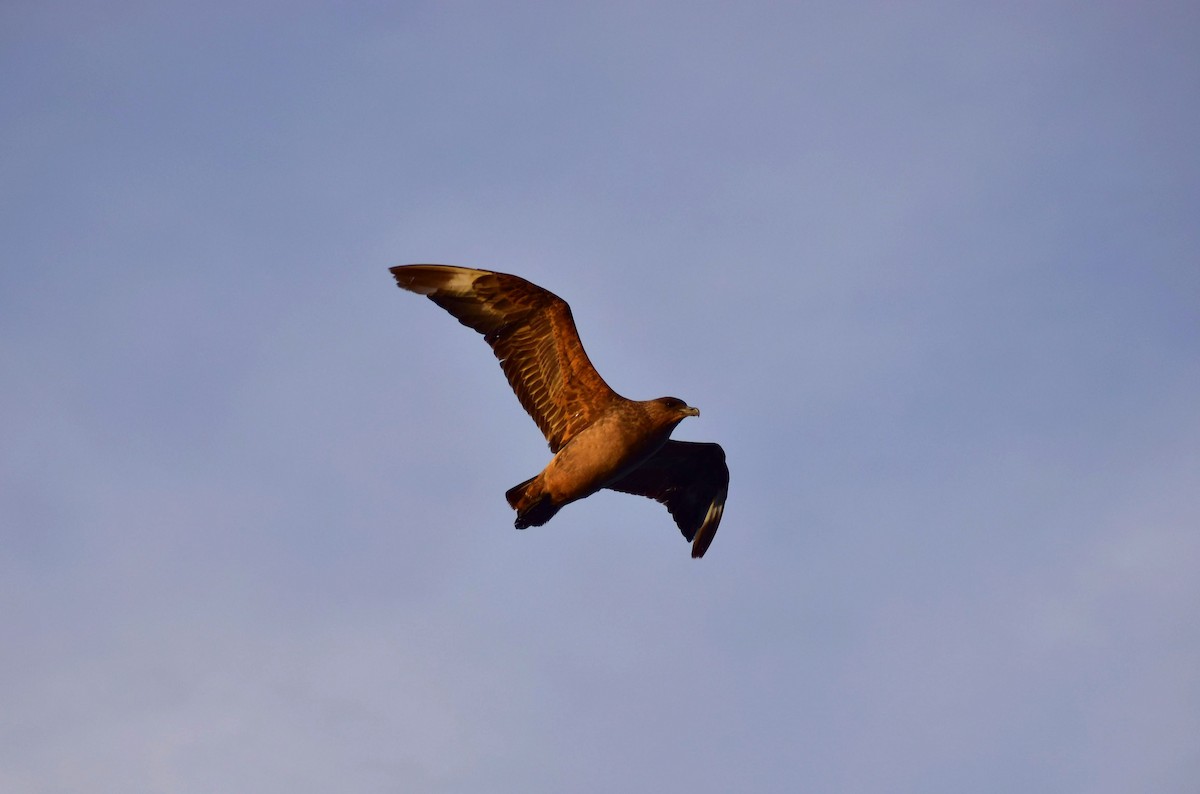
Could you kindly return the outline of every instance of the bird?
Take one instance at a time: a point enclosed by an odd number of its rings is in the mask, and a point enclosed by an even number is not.
[[[542,287],[510,274],[450,265],[416,264],[389,268],[399,287],[425,297],[480,334],[494,352],[514,393],[545,437],[553,457],[541,472],[506,491],[506,501],[516,511],[515,528],[545,525],[561,508],[605,488],[653,499],[666,507],[697,559],[710,547],[721,520],[728,491],[729,474],[724,451],[719,444],[670,440],[671,431],[685,418],[699,416],[699,410],[672,396],[642,401],[628,400],[609,387],[591,363],[583,347],[568,303]]]

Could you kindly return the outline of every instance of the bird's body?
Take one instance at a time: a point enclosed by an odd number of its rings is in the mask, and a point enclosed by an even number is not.
[[[505,497],[517,512],[516,527],[542,526],[563,506],[605,488],[646,496],[666,504],[697,557],[704,555],[720,521],[728,485],[728,471],[719,445],[672,441],[668,438],[680,420],[700,413],[675,397],[633,402],[611,390],[590,363],[580,341],[568,305],[554,294],[515,276],[474,269],[437,265],[410,265],[390,268],[400,287],[426,296],[483,336],[494,351],[516,395],[546,437],[554,456],[542,472],[509,490]]]
[[[538,476],[511,489],[507,494],[510,505],[518,511],[517,527],[522,528],[544,524],[560,508],[612,484],[644,462],[664,445],[675,426],[687,415],[674,406],[669,407],[657,401],[637,402],[621,398],[565,444]]]

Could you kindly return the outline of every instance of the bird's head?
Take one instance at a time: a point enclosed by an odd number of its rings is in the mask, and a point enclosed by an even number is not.
[[[689,417],[698,417],[700,413],[699,409],[687,405],[684,401],[674,397],[661,397],[654,401],[656,403],[661,406],[664,411],[679,418],[675,421],[680,421],[684,418]]]

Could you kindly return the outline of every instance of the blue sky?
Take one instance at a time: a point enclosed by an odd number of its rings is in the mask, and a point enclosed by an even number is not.
[[[1200,774],[1200,132],[1200,15],[1192,4],[360,3],[10,3],[0,8],[0,373],[0,703],[0,789],[16,792],[557,792],[562,791],[1191,792]],[[516,533],[503,491],[540,470],[549,454],[481,340],[428,302],[396,289],[385,268],[410,261],[460,264],[518,273],[569,300],[592,360],[614,389],[635,399],[674,394],[703,409],[676,437],[722,443],[733,478],[724,520],[710,554],[695,562],[663,509],[649,501],[605,492],[564,510],[546,527]]]

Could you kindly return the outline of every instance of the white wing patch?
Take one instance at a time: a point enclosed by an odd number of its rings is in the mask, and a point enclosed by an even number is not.
[[[439,284],[415,284],[410,281],[405,280],[403,284],[404,288],[415,293],[426,296],[436,295],[442,293],[463,297],[472,295],[474,291],[474,283],[479,277],[489,275],[488,271],[440,266],[424,266],[429,269],[438,271],[443,276]]]

